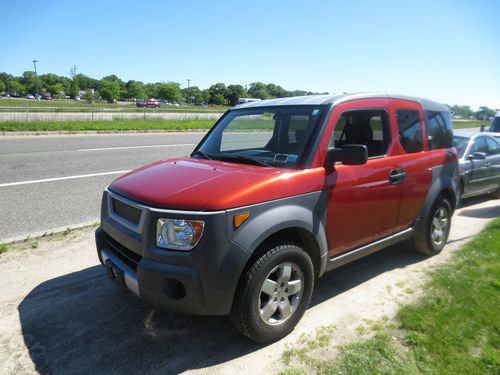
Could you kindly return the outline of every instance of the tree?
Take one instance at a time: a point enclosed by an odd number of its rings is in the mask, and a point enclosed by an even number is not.
[[[185,99],[186,97],[186,102],[196,104],[207,102],[208,102],[208,93],[206,90],[202,90],[197,86],[190,86],[192,87],[182,89],[182,94]]]
[[[268,83],[270,84],[267,84],[266,89],[267,92],[271,97],[280,98],[284,97],[289,96],[287,91],[280,86],[272,83]]]
[[[126,92],[125,97],[129,99],[144,99],[147,97],[145,92],[144,85],[142,82],[138,81],[129,80],[125,85]]]
[[[86,89],[84,95],[83,93],[82,99],[86,100],[89,104],[94,102],[95,100],[95,91],[92,89]]]
[[[69,85],[69,89],[68,89],[70,97],[74,99],[75,98],[79,95],[80,90],[77,78],[77,68],[74,64],[70,70],[70,72],[71,80]]]
[[[228,92],[226,87],[224,83],[217,83],[213,85],[208,89],[209,97],[209,103],[219,105],[227,105],[228,100],[227,99]]]
[[[158,84],[151,83],[147,83],[145,86],[145,88],[146,96],[150,98],[156,98],[159,96],[158,93]]]
[[[233,106],[239,103],[239,98],[248,96],[246,91],[242,85],[232,85],[234,84],[227,86],[227,98],[229,102],[229,105]]]
[[[248,92],[250,96],[250,97],[255,98],[264,99],[268,99],[270,96],[267,90],[267,86],[264,83],[260,82],[254,82],[249,85]]]
[[[9,87],[10,85],[10,93],[14,96],[22,96],[26,94],[26,87],[17,79],[12,79],[10,82]]]
[[[91,89],[99,91],[101,88],[101,82],[98,80],[87,76],[81,73],[80,73],[75,76],[75,78],[78,83],[79,88],[82,90],[86,90]]]
[[[35,94],[37,90],[37,87],[39,91],[41,87],[41,86],[38,81],[39,81],[34,72],[32,71],[25,71],[20,79],[20,81],[25,87],[27,92]]]
[[[119,99],[120,95],[120,84],[117,82],[115,82],[107,80],[103,80],[102,84],[101,93],[100,91],[101,97],[105,100],[114,100]]]
[[[0,81],[0,93],[2,93],[6,91],[6,85],[1,79]]]
[[[463,106],[453,105],[451,108],[451,113],[452,111],[455,116],[458,116],[466,118],[470,117],[474,114],[473,113],[472,109],[468,106]]]
[[[62,83],[56,83],[56,84],[48,86],[47,87],[48,92],[49,92],[54,96],[59,96],[64,95],[65,87]]]
[[[491,117],[495,116],[495,111],[485,106],[481,106],[478,111],[474,113],[475,117],[480,120],[486,120],[490,118]]]
[[[173,82],[169,82],[167,83],[160,83],[156,86],[158,86],[158,97],[164,100],[166,100],[170,102],[178,102],[182,101],[182,96],[181,92],[180,85],[181,84]]]

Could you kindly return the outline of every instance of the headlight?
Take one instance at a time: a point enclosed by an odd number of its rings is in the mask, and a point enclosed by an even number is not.
[[[157,220],[157,243],[158,247],[187,251],[193,249],[198,243],[202,236],[204,228],[204,222],[202,221],[191,220],[171,219],[162,218]]]

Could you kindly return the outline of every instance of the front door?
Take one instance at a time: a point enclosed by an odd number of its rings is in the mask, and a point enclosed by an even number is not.
[[[393,132],[390,126],[388,112],[389,102],[384,99],[372,99],[345,103],[337,106],[332,115],[335,126],[330,146],[340,147],[347,144],[364,144],[368,150],[369,159],[365,165],[348,166],[337,163],[327,174],[326,180],[329,197],[327,216],[327,236],[330,256],[334,256],[349,250],[374,241],[394,233],[396,226],[403,178],[399,175],[398,159],[391,156],[391,136]]]

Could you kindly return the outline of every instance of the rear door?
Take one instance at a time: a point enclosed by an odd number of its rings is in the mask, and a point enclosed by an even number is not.
[[[495,138],[487,136],[489,137],[485,137],[488,148],[488,153],[486,158],[488,170],[488,186],[489,190],[494,190],[500,186],[500,143]]]
[[[432,172],[430,168],[431,158],[427,148],[426,140],[426,132],[424,124],[424,117],[422,108],[420,104],[416,102],[403,100],[393,100],[390,111],[391,118],[397,127],[397,143],[394,148],[393,153],[397,158],[399,167],[405,174],[405,178],[402,184],[402,191],[400,205],[398,212],[397,231],[410,227],[414,222],[420,211],[432,180]]]
[[[394,232],[398,213],[401,190],[401,181],[391,181],[391,173],[395,175],[400,164],[391,154],[393,131],[390,126],[388,113],[389,109],[389,99],[369,99],[349,102],[337,106],[334,110],[330,122],[336,125],[330,139],[330,146],[340,147],[344,144],[366,144],[370,157],[365,165],[343,165],[337,162],[333,169],[327,173],[326,179],[328,192],[327,227],[327,236],[330,256],[334,256],[387,236]],[[349,126],[363,126],[355,130],[349,130]]]

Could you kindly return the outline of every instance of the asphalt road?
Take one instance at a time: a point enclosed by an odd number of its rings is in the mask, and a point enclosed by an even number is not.
[[[152,162],[170,157],[189,154],[205,133],[155,133],[149,134],[28,136],[24,137],[10,136],[0,137],[0,243],[12,239],[83,223],[98,220],[102,191],[107,185],[126,171]]]

